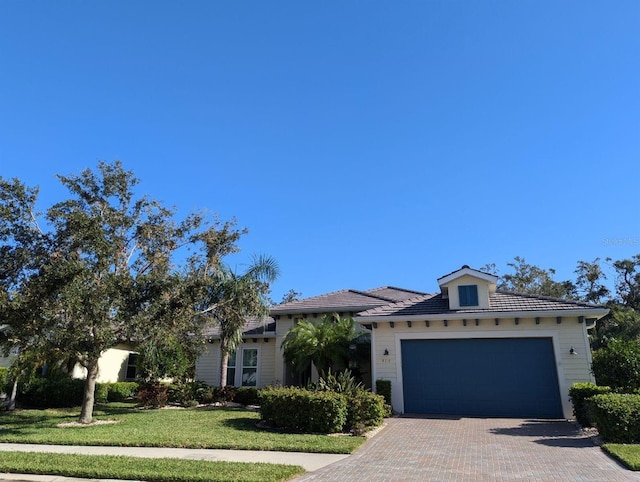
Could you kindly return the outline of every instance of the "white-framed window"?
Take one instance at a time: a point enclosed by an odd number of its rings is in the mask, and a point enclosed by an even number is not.
[[[227,385],[257,387],[259,363],[259,347],[238,347],[238,349],[230,354],[227,369]]]

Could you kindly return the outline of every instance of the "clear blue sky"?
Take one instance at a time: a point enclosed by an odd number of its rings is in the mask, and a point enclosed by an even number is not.
[[[170,1],[5,1],[0,2],[0,176],[20,178],[41,188],[42,208],[63,196],[54,174],[73,174],[102,160],[120,160],[142,180],[140,190],[179,208],[180,213],[207,208],[250,229],[232,263],[241,268],[252,253],[270,254],[278,260],[282,273],[272,293],[275,300],[292,287],[306,297],[345,288],[370,289],[384,284],[435,292],[437,278],[467,264],[475,268],[494,261],[503,272],[514,255],[545,268],[556,268],[559,279],[572,278],[577,260],[611,257],[618,260],[640,252],[639,203],[640,145],[640,2],[636,0],[596,1],[502,0],[262,2]]]

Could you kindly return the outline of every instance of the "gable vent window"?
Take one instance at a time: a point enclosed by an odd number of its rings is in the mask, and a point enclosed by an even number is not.
[[[478,294],[477,285],[462,285],[458,287],[460,306],[478,306]]]

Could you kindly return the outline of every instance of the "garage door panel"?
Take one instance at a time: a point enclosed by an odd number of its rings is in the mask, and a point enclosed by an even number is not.
[[[402,340],[401,345],[405,413],[415,413],[553,418],[562,416],[552,339],[548,338],[502,338],[498,339],[464,339]]]

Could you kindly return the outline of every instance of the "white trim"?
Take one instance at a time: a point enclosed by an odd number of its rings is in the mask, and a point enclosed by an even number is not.
[[[413,315],[388,315],[366,316],[355,316],[354,320],[361,324],[368,324],[374,322],[420,321],[430,320],[460,320],[464,319],[471,320],[477,319],[484,320],[499,318],[505,320],[517,318],[539,318],[573,317],[584,316],[600,318],[609,313],[609,309],[603,308],[579,308],[573,309],[554,311],[501,311],[489,312],[485,311],[479,312],[459,312]]]
[[[371,349],[370,351],[371,363],[371,377],[372,391],[376,392],[377,368],[376,360],[377,360],[376,354],[376,350],[375,329],[370,329],[371,337],[371,341],[370,345]]]
[[[259,387],[260,383],[261,349],[261,345],[255,344],[241,344],[236,348],[235,373],[233,384],[234,387],[242,387],[242,372],[243,366],[242,362],[244,350],[257,350],[256,382],[255,388]]]
[[[563,396],[567,390],[560,349],[559,334],[557,330],[525,330],[521,331],[465,331],[461,332],[409,333],[395,333],[395,340],[396,376],[398,386],[392,387],[392,395],[395,406],[400,408],[400,412],[404,414],[404,401],[402,367],[401,341],[408,339],[461,339],[484,338],[551,338],[555,357],[558,386],[564,417],[568,419],[571,418],[572,408],[568,397]]]
[[[584,348],[586,352],[586,355],[589,368],[589,375],[591,382],[596,383],[595,377],[592,371],[592,360],[591,345],[589,339],[588,332],[586,324],[586,319],[583,324],[584,344]],[[577,356],[580,356],[579,352]]]
[[[471,268],[466,267],[458,270],[448,275],[442,277],[437,280],[440,287],[444,286],[457,279],[466,275],[479,279],[486,281],[492,284],[497,284],[498,276],[493,275],[476,270]]]

